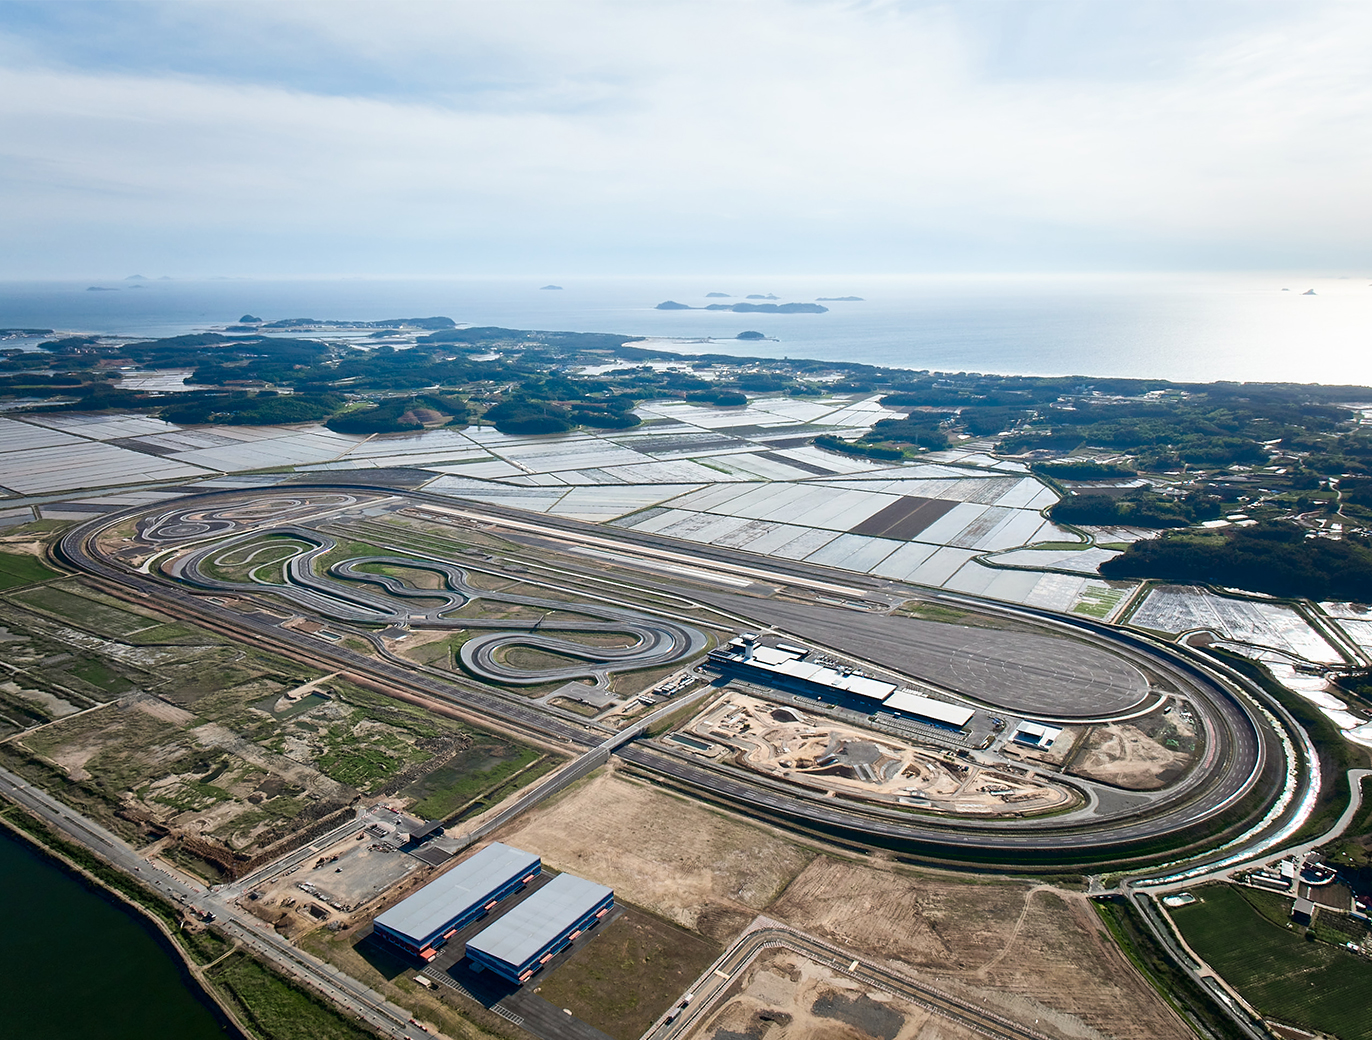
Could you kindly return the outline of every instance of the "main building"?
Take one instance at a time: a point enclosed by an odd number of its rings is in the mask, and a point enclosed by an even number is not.
[[[478,852],[381,914],[374,921],[374,933],[414,955],[430,961],[441,946],[459,930],[492,910],[502,900],[541,874],[541,859],[536,855],[496,842]]]
[[[711,651],[707,657],[714,668],[802,694],[815,700],[869,713],[883,712],[947,730],[961,731],[974,716],[973,709],[898,688],[896,684],[867,676],[850,669],[843,670],[805,660],[810,652],[807,648],[781,645],[774,647],[759,644],[755,635],[747,634]]]

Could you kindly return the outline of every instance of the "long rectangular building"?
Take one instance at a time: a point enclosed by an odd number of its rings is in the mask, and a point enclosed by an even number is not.
[[[883,700],[883,708],[947,728],[958,730],[966,726],[974,714],[975,710],[902,690],[891,694]]]
[[[506,913],[467,942],[466,954],[474,964],[521,985],[576,938],[606,916],[614,906],[613,891],[605,886],[568,874],[561,874]]]
[[[808,651],[800,647],[780,646],[773,647],[755,643],[755,637],[737,638],[709,653],[708,659],[714,666],[781,689],[793,690],[823,702],[870,713],[881,711],[953,731],[961,731],[974,716],[973,709],[898,688],[896,684],[864,675],[852,669],[841,669],[807,661]]]
[[[381,914],[374,921],[374,933],[412,954],[428,960],[458,930],[489,912],[501,900],[541,874],[541,859],[533,854],[496,842],[478,852]]]

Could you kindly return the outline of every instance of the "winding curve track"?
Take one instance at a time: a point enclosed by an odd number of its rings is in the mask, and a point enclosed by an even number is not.
[[[603,684],[612,671],[655,667],[698,655],[708,642],[698,629],[624,609],[484,590],[470,583],[468,572],[456,564],[399,556],[367,555],[332,564],[322,575],[313,566],[319,559],[339,547],[335,539],[292,523],[271,528],[268,536],[313,546],[272,562],[284,563],[285,584],[220,580],[206,574],[204,568],[244,550],[262,546],[263,533],[254,533],[214,544],[174,561],[167,570],[181,581],[209,590],[239,592],[273,592],[307,609],[337,621],[456,631],[485,628],[500,630],[468,639],[460,649],[462,663],[469,671],[489,681],[527,686],[590,676]],[[596,646],[540,633],[541,619],[529,621],[447,616],[478,600],[593,617],[600,621],[555,620],[549,627],[557,631],[629,635],[634,644],[622,647]],[[558,668],[520,669],[503,662],[498,655],[512,646],[523,646],[586,662]],[[443,589],[418,589],[392,576],[365,567],[400,567],[437,573],[446,582]],[[384,595],[368,591],[368,585],[383,589]]]

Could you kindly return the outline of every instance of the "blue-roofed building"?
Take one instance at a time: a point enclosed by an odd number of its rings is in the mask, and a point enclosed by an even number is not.
[[[455,932],[488,913],[505,897],[521,889],[541,873],[541,859],[533,854],[496,842],[468,858],[381,914],[374,921],[374,934],[399,946],[407,952],[428,960]]]
[[[556,877],[469,940],[466,945],[467,956],[474,966],[491,970],[510,981],[522,984],[579,936],[606,916],[614,906],[613,890],[567,873]]]

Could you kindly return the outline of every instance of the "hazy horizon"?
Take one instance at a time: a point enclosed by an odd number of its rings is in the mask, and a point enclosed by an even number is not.
[[[0,9],[0,228],[7,242],[0,278],[329,277],[617,276],[728,271],[859,274],[1275,271],[1357,275],[1372,268],[1372,120],[1372,7],[1341,3],[912,2],[621,3],[460,4],[4,3]]]

